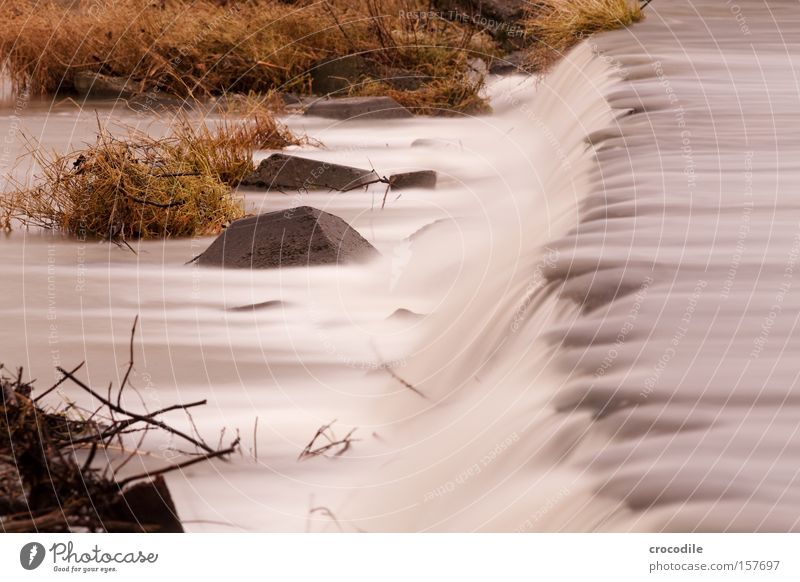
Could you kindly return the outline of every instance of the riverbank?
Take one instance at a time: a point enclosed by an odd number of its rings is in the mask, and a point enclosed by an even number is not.
[[[234,93],[246,94],[276,91],[295,94],[388,95],[418,112],[438,114],[473,113],[485,111],[485,100],[479,95],[483,74],[470,63],[477,58],[488,61],[502,53],[496,41],[482,29],[459,19],[424,19],[427,3],[394,0],[378,3],[363,1],[236,3],[172,1],[146,4],[128,0],[44,4],[15,0],[0,25],[0,56],[16,90],[37,94],[52,94],[58,92],[113,93],[129,98],[140,94],[154,102],[173,97],[197,99]]]

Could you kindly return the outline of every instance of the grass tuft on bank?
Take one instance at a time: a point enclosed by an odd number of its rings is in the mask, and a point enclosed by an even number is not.
[[[253,168],[253,152],[259,149],[278,149],[301,142],[267,112],[253,112],[246,120],[233,122],[224,119],[215,125],[184,118],[177,122],[167,137],[157,139],[127,127],[121,139],[101,127],[95,144],[66,155],[45,152],[31,144],[30,152],[41,171],[30,186],[21,184],[0,196],[0,215],[5,229],[18,224],[56,230],[75,236],[116,241],[142,239],[196,236],[219,234],[229,222],[244,216],[243,203],[232,190]]]
[[[530,55],[534,65],[540,68],[545,68],[562,57],[564,53],[581,40],[592,34],[630,26],[642,19],[643,14],[640,2],[636,0],[538,0],[530,5],[525,25],[528,36],[535,40]]]

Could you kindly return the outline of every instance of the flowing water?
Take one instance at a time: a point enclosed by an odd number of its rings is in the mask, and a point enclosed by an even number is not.
[[[0,242],[2,362],[22,366],[46,386],[56,367],[87,362],[83,375],[99,387],[125,373],[132,320],[139,314],[134,383],[148,408],[206,397],[209,405],[193,414],[198,430],[210,440],[225,426],[224,443],[239,429],[244,453],[230,462],[194,466],[168,478],[180,514],[191,530],[541,531],[586,530],[797,530],[797,416],[794,330],[800,311],[794,273],[800,250],[800,213],[792,197],[797,176],[799,86],[793,65],[800,23],[793,2],[675,0],[650,4],[643,24],[586,40],[541,82],[517,77],[491,80],[493,116],[358,124],[290,117],[287,123],[326,144],[324,149],[304,147],[308,154],[388,173],[402,169],[435,168],[442,179],[436,192],[410,191],[383,201],[383,189],[341,194],[244,193],[251,211],[269,211],[307,203],[341,216],[378,247],[384,258],[368,265],[236,272],[185,266],[211,239],[140,243],[136,254],[107,244],[69,240],[37,232],[15,232]],[[58,151],[92,139],[98,117],[164,130],[159,121],[98,104],[7,102],[0,129],[8,137],[1,162],[6,172],[22,146],[18,127]],[[352,447],[340,457],[296,458],[319,426],[333,420],[338,436],[357,426]],[[149,468],[179,456],[169,438],[153,437],[139,461]],[[280,301],[261,310],[230,310],[266,301]],[[58,398],[80,398],[66,388]]]

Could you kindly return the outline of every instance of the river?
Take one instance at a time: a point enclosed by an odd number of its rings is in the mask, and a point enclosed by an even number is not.
[[[441,177],[438,190],[390,194],[382,209],[383,190],[293,195],[245,191],[248,208],[255,213],[306,204],[340,215],[376,246],[384,258],[363,266],[298,268],[256,272],[222,271],[185,265],[211,238],[138,243],[135,254],[110,244],[69,240],[41,232],[16,231],[0,242],[2,361],[21,366],[43,386],[54,378],[54,366],[86,362],[84,377],[96,385],[120,381],[126,367],[132,321],[139,315],[133,382],[149,410],[177,401],[209,400],[193,417],[200,434],[226,442],[239,430],[243,453],[230,461],[193,466],[168,478],[180,515],[191,531],[785,531],[797,529],[798,410],[795,329],[800,313],[795,273],[800,252],[800,214],[793,193],[799,177],[797,46],[799,23],[793,2],[673,0],[649,4],[642,24],[586,39],[545,78],[491,78],[488,87],[495,111],[488,117],[341,124],[292,115],[285,122],[326,146],[298,148],[306,154],[389,173],[405,169],[435,169]],[[25,135],[59,151],[92,140],[98,118],[163,130],[163,121],[99,103],[16,102],[7,95],[0,130],[11,146],[0,162],[10,172]],[[354,429],[352,447],[340,457],[296,460],[318,427],[334,420],[337,436]],[[152,436],[139,459],[148,468],[177,458],[169,438]],[[230,310],[264,301],[281,301],[261,310]],[[81,398],[65,388],[58,399]],[[170,421],[189,424],[177,413]]]

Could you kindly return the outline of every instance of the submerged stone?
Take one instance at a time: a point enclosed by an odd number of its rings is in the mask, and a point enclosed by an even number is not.
[[[241,181],[241,185],[261,187],[269,189],[282,190],[290,189],[295,190],[328,189],[347,191],[379,181],[379,178],[375,172],[342,165],[284,154],[276,153],[263,160],[254,172]]]
[[[306,110],[306,115],[343,120],[390,119],[408,118],[414,115],[392,98],[384,96],[376,97],[353,97],[316,100]]]
[[[533,67],[527,61],[527,54],[523,51],[515,51],[503,56],[492,59],[489,69],[489,73],[501,75],[514,74],[531,74]]]
[[[142,482],[131,486],[122,492],[116,502],[109,508],[106,529],[109,533],[137,531],[142,532],[175,533],[183,533],[184,531],[165,480],[162,475],[158,475],[151,482]]]
[[[369,69],[365,59],[359,55],[347,55],[342,57],[337,57],[321,61],[310,70],[312,93],[319,95],[325,95],[347,91],[353,85],[357,84],[363,76],[367,74]]]
[[[415,188],[432,189],[436,187],[437,179],[437,172],[430,170],[418,171],[394,174],[389,177],[389,183],[392,189],[402,189]]]
[[[459,141],[450,139],[436,138],[417,138],[412,141],[411,147],[425,147],[437,149],[448,149],[459,150],[463,149]]]
[[[86,97],[109,98],[125,98],[137,96],[139,93],[136,89],[135,83],[121,77],[113,77],[87,71],[80,71],[74,75],[73,83],[75,90],[82,96]]]
[[[397,308],[391,315],[386,318],[390,320],[407,321],[413,321],[420,320],[425,318],[425,314],[418,313],[413,311],[406,308]]]
[[[280,307],[286,305],[286,303],[280,300],[269,300],[263,302],[247,305],[238,306],[229,308],[226,311],[235,313],[240,312],[248,312]]]
[[[188,109],[192,108],[192,103],[185,99],[175,97],[161,92],[150,91],[150,92],[137,95],[131,98],[127,99],[127,105],[131,110],[142,113],[170,111],[174,111],[182,109]]]
[[[316,265],[361,262],[379,255],[374,247],[347,223],[339,217],[309,206],[302,206],[286,210],[268,213],[239,220],[231,224],[197,259],[201,265],[231,268],[272,268],[284,266]]]

